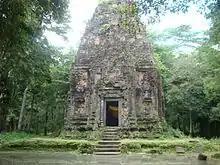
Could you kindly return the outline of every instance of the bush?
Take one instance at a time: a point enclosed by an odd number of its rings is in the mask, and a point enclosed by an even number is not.
[[[126,144],[122,144],[121,147],[121,151],[122,153],[135,152],[140,152],[141,150],[141,145],[138,143],[128,143]]]
[[[94,152],[95,147],[96,146],[89,143],[82,143],[81,145],[80,143],[78,150],[80,153],[84,153],[91,154]]]
[[[216,153],[211,156],[211,157],[215,159],[220,159],[220,153]]]

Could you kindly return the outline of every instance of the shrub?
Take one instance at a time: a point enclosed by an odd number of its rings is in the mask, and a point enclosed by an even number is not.
[[[133,142],[135,143],[131,143],[123,144],[121,146],[121,151],[122,153],[135,152],[140,152],[141,150],[141,145],[138,143],[137,143]]]
[[[80,153],[84,153],[91,154],[94,152],[95,147],[96,146],[90,143],[82,143],[81,145],[80,143],[78,150]]]
[[[215,159],[220,159],[220,153],[216,153],[211,156],[211,157]]]

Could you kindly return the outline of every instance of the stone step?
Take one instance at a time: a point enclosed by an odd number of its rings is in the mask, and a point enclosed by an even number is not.
[[[118,134],[118,131],[106,131],[102,132],[105,134]]]
[[[120,148],[97,148],[96,147],[95,152],[120,152]]]
[[[119,133],[118,132],[110,131],[105,131],[102,133],[107,134],[113,135],[112,134],[114,135]]]
[[[106,140],[102,140],[97,143],[100,145],[104,145],[102,144],[107,145],[115,145],[120,144],[120,141],[110,140],[112,141]]]
[[[120,140],[119,136],[115,137],[108,137],[104,136],[100,138],[103,140],[108,140],[106,141],[111,140],[112,141],[113,140],[117,141]]]
[[[104,138],[119,138],[119,136],[117,135],[108,135],[104,134],[103,137]]]
[[[101,140],[106,141],[119,141],[121,139],[117,138],[103,138],[105,137],[101,138]]]
[[[101,136],[106,137],[119,137],[119,135],[117,134],[104,134]]]
[[[120,129],[118,128],[104,128],[104,130],[117,131]]]
[[[104,137],[119,137],[119,134],[109,134],[111,133],[105,134],[105,133],[101,136]]]
[[[113,127],[105,127],[105,130],[116,131],[120,130],[118,129],[120,128],[115,127],[117,128]]]
[[[118,144],[101,144],[103,145],[98,145],[95,147],[100,148],[120,148],[120,145]]]
[[[103,131],[103,134],[115,134],[113,135],[120,133],[117,131]]]
[[[104,156],[111,155],[120,155],[120,152],[94,152],[95,155],[106,155]]]

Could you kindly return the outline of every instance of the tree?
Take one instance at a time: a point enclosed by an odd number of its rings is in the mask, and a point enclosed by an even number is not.
[[[45,29],[52,30],[56,29],[56,31],[60,33],[64,26],[60,26],[60,24],[65,25],[68,17],[67,15],[68,1],[62,0],[59,1],[55,0],[48,1],[36,0],[33,1],[31,0],[24,1],[20,0],[6,1],[4,0],[0,2],[0,21],[1,25],[0,30],[0,73],[0,104],[1,112],[0,116],[1,120],[0,125],[0,131],[6,130],[7,122],[6,120],[12,108],[12,104],[14,95],[17,94],[19,89],[25,88],[21,91],[23,91],[37,73],[46,74],[46,67],[41,67],[43,63],[48,63],[51,58],[47,56],[39,56],[40,52],[45,50],[48,45],[44,36],[43,37],[43,33]],[[56,26],[47,26],[51,24]]]
[[[213,95],[215,91],[218,93],[217,86],[215,86],[215,90],[207,90],[207,86],[211,71],[215,73],[210,75],[216,75],[216,79],[218,77],[216,68],[218,68],[218,51],[211,47],[208,43],[206,37],[203,38],[191,37],[194,32],[187,28],[181,28],[186,26],[182,26],[175,29],[169,29],[159,34],[151,33],[149,35],[150,40],[153,41],[154,55],[158,67],[163,77],[163,85],[165,96],[165,114],[167,122],[175,128],[177,128],[188,134],[206,136],[204,137],[220,135],[216,128],[217,123],[219,114],[217,109],[218,103],[217,101],[214,105],[214,99],[209,96],[208,92]],[[190,47],[195,43],[199,43],[197,47],[195,47],[193,52],[189,54],[184,54],[177,50],[181,47],[182,39],[185,46]],[[168,45],[165,45],[167,41],[166,39],[177,39],[176,42],[172,42]],[[212,83],[208,87],[214,87]],[[213,124],[213,120],[215,120],[215,124]],[[161,40],[166,42],[160,42]]]

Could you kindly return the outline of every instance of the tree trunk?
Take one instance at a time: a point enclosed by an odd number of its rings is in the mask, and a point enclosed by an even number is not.
[[[24,91],[23,95],[22,104],[21,108],[20,113],[18,124],[18,129],[20,132],[21,129],[23,116],[24,114],[24,110],[27,96],[28,86],[27,86]]]
[[[34,108],[35,94],[32,93],[32,97],[31,106],[30,118],[28,131],[31,132],[32,126],[32,120]]]
[[[0,133],[6,131],[7,119],[8,111],[10,107],[10,103],[11,95],[7,85],[8,77],[7,79],[8,75],[7,73],[4,75],[0,75],[0,105],[1,103],[0,112]]]
[[[177,127],[180,131],[181,130],[180,123],[179,124],[180,120],[179,115],[177,115]]]
[[[39,134],[39,123],[38,125],[39,121],[39,118],[37,114],[36,123],[36,129],[34,130],[36,130],[35,134]]]
[[[190,109],[189,112],[189,135],[192,136],[192,113]]]
[[[45,121],[44,132],[44,136],[47,136],[47,132],[48,120],[48,108],[47,106],[45,117]]]

